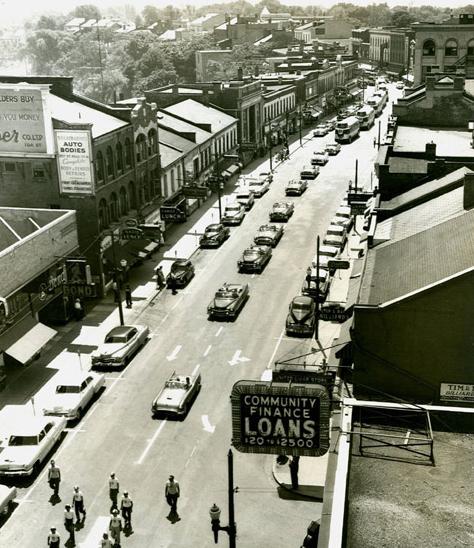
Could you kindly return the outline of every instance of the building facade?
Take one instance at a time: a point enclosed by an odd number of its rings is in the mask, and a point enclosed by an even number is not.
[[[387,27],[370,29],[369,33],[370,37],[369,48],[369,61],[383,69],[396,75],[406,73],[410,67],[411,43],[414,38],[414,32],[410,29],[403,29]]]

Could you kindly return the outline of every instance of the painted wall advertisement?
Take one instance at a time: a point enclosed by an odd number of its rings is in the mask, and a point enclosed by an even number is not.
[[[470,402],[474,402],[474,384],[452,383],[441,383],[440,388],[440,401],[454,401],[467,403]]]
[[[14,153],[47,153],[47,146],[45,123],[43,109],[42,93],[40,89],[16,88],[2,88],[0,90],[0,150],[1,154]]]
[[[93,175],[91,159],[91,145],[90,132],[85,130],[55,130],[57,149],[59,177],[60,191],[63,194],[85,194],[90,195],[94,194]]]

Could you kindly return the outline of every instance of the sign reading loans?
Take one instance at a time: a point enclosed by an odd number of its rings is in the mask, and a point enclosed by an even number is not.
[[[91,154],[90,132],[85,130],[55,130],[57,149],[60,190],[61,194],[86,194],[90,195],[94,194]]]
[[[440,401],[454,401],[467,403],[468,402],[474,402],[474,384],[446,383],[441,383],[440,388]]]
[[[232,407],[232,443],[237,450],[248,453],[281,454],[297,456],[322,456],[329,450],[329,429],[330,407],[327,389],[320,385],[306,386],[293,384],[292,386],[267,382],[244,381],[234,384],[231,395]]]
[[[40,89],[16,88],[0,88],[0,153],[47,153],[47,148],[43,110],[42,93]]]

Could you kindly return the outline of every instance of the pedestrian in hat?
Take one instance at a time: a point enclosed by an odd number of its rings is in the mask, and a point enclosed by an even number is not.
[[[128,492],[124,490],[123,495],[121,502],[121,509],[122,515],[124,522],[124,527],[131,529],[132,525],[131,524],[131,519],[133,508],[133,502],[130,497]]]
[[[84,504],[84,498],[82,493],[79,489],[79,485],[74,487],[72,502],[74,509],[75,514],[77,522],[81,521],[81,513],[82,515],[82,522],[86,516],[86,512]]]
[[[76,298],[74,304],[74,316],[77,322],[83,318],[84,312],[82,304],[80,298]]]
[[[61,473],[59,467],[57,467],[54,460],[50,460],[50,466],[48,470],[48,482],[50,487],[53,491],[53,495],[56,500],[59,496],[59,489],[61,478]]]
[[[100,546],[102,548],[112,548],[113,546],[112,542],[109,537],[108,533],[103,533]]]
[[[69,504],[66,504],[64,512],[64,525],[66,530],[69,534],[69,542],[73,547],[75,544],[75,537],[74,518],[74,514]]]
[[[118,507],[117,504],[118,495],[120,486],[119,487],[119,482],[114,472],[110,474],[109,483],[109,496],[112,503],[111,511],[115,508],[115,509]]]
[[[56,531],[56,527],[50,527],[50,532],[47,539],[47,543],[50,548],[60,548],[60,537],[57,533]]]
[[[165,487],[165,495],[167,502],[170,506],[172,511],[176,513],[177,507],[177,501],[180,495],[180,488],[178,482],[175,481],[173,475],[170,475]]]
[[[123,528],[122,525],[122,521],[120,517],[117,509],[113,509],[109,524],[109,529],[111,536],[114,541],[114,546],[120,546],[120,534]]]

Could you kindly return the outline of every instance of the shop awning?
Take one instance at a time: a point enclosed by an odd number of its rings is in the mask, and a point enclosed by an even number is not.
[[[41,323],[37,323],[11,346],[5,350],[5,353],[22,364],[25,364],[31,360],[35,355],[39,353],[44,346],[54,337],[57,331]]]

